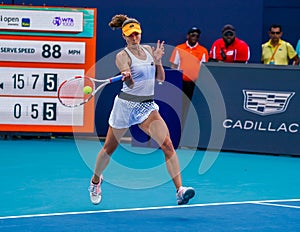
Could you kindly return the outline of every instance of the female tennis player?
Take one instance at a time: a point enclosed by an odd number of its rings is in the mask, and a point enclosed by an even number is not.
[[[125,15],[115,15],[109,24],[112,29],[119,28],[122,30],[122,35],[127,44],[124,50],[120,51],[116,56],[116,64],[123,76],[123,86],[120,93],[115,97],[113,108],[110,114],[109,121],[109,126],[104,145],[100,151],[97,158],[94,174],[91,180],[89,189],[91,202],[94,204],[99,204],[102,198],[101,184],[103,180],[102,173],[108,164],[111,156],[117,147],[121,138],[131,125],[138,124],[141,129],[159,144],[165,156],[167,169],[177,190],[176,195],[178,205],[187,204],[191,198],[195,195],[194,189],[190,187],[183,187],[178,159],[170,137],[168,128],[158,111],[159,107],[153,100],[155,79],[161,82],[165,80],[165,75],[161,60],[164,53],[164,41],[158,40],[155,48],[148,45],[140,45],[142,29],[139,22],[133,18],[129,18]]]

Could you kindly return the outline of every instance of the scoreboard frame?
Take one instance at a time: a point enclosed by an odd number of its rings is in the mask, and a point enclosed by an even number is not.
[[[55,81],[56,87],[63,81],[72,77],[70,73],[78,71],[78,75],[87,75],[95,78],[96,48],[96,24],[97,12],[96,8],[80,8],[33,6],[23,6],[1,5],[0,22],[0,60],[0,66],[8,76],[0,76],[0,104],[6,105],[0,108],[0,131],[31,132],[79,132],[88,133],[94,131],[94,122],[95,114],[94,99],[79,109],[65,109],[60,106],[57,97],[57,88],[55,88],[50,92],[45,91],[45,79],[50,71]],[[50,107],[46,104],[49,109],[55,110],[55,115],[49,120],[46,113],[45,104],[50,101]],[[38,81],[39,85],[34,86],[29,83],[32,76],[39,77]],[[83,44],[82,50],[70,49],[64,49],[67,45],[71,47]],[[16,105],[20,108],[15,116],[15,102],[20,102]],[[69,121],[74,120],[74,115],[81,123],[75,123]],[[5,16],[5,13],[17,15],[13,17]],[[18,77],[17,81],[25,85],[16,85],[16,77]],[[71,26],[77,26],[75,31],[70,30]],[[14,19],[17,23],[13,22],[8,26],[9,21]],[[6,41],[9,46],[3,47]],[[50,25],[48,30],[48,27],[43,28],[44,25]],[[30,44],[22,48],[22,44]],[[82,14],[82,21],[80,21],[80,14]],[[40,24],[40,20],[46,21]],[[26,28],[22,28],[24,22]],[[38,15],[42,16],[39,21]],[[77,58],[81,56],[82,61]],[[60,29],[57,24],[61,25]],[[42,60],[39,56],[43,56]],[[9,72],[12,70],[17,72]]]

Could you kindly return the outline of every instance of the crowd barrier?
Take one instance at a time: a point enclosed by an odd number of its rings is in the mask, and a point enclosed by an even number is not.
[[[184,128],[181,121],[182,95],[181,89],[182,83],[182,73],[176,70],[166,69],[166,80],[163,84],[157,83],[155,87],[155,100],[160,108],[160,113],[168,125],[175,148],[180,147],[231,151],[251,153],[263,153],[281,155],[300,155],[300,79],[300,68],[295,66],[275,66],[259,64],[234,64],[209,62],[202,65]],[[156,143],[141,131],[138,127],[134,126],[130,130],[133,146],[152,147],[159,147]],[[108,118],[111,106],[105,111],[101,103],[101,117]],[[108,125],[105,124],[106,120],[100,120],[101,130],[104,136]],[[107,89],[106,95],[116,94],[111,89]],[[105,97],[104,99],[113,99],[113,97]],[[114,91],[119,88],[113,87]]]
[[[194,94],[192,101],[193,105],[190,107],[187,122],[180,142],[180,146],[195,147],[203,149],[226,150],[242,152],[265,153],[282,155],[300,155],[300,130],[299,126],[300,122],[300,68],[295,66],[278,66],[258,64],[236,64],[214,63],[206,63],[202,65],[197,84],[197,89]],[[200,126],[198,132],[194,129],[196,124]]]

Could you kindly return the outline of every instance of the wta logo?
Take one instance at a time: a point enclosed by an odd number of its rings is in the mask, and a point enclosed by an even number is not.
[[[54,24],[52,25],[58,26],[73,27],[75,23],[74,24],[74,20],[75,19],[71,18],[55,17],[52,22]]]

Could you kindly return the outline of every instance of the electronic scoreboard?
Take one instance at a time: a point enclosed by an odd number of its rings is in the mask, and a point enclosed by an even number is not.
[[[65,80],[78,75],[86,75],[96,77],[94,68],[96,56],[96,8],[83,8],[15,6],[1,5],[0,10],[0,131],[35,132],[94,132],[94,100],[75,109],[65,107],[58,102],[57,95],[58,86]]]

